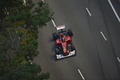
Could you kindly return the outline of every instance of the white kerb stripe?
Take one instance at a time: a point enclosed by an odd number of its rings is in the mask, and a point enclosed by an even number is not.
[[[106,42],[107,40],[108,39],[104,36],[103,32],[100,32],[103,37],[105,40]]]
[[[83,80],[85,80],[85,79],[80,70],[78,68],[78,71],[81,76]]]
[[[90,16],[92,16],[89,10],[88,9],[87,7],[86,9],[87,11]]]
[[[117,13],[112,4],[110,0],[108,0],[109,3],[112,9],[118,20],[120,23],[120,19]]]
[[[51,19],[51,20],[53,24],[55,28],[56,26],[56,25],[53,19]]]

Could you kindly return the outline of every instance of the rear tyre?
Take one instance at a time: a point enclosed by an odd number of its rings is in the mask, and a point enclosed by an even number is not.
[[[68,29],[68,34],[69,36],[73,36],[73,33],[71,29]]]
[[[56,32],[54,33],[52,33],[53,38],[55,41],[58,37],[58,36]]]
[[[59,54],[59,49],[57,47],[55,50],[55,55],[58,54]]]

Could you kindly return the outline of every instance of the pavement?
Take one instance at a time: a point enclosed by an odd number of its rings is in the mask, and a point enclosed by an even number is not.
[[[39,44],[38,50],[40,53],[40,55],[34,59],[33,63],[34,62],[41,65],[43,73],[44,72],[49,72],[50,74],[50,79],[48,80],[120,80],[120,59],[119,61],[120,55],[120,24],[109,3],[108,0],[44,0],[44,2],[48,3],[49,6],[52,11],[54,11],[54,21],[55,25],[53,23],[52,21],[48,22],[46,27],[45,25],[42,29],[39,29],[39,36],[38,40]],[[72,41],[76,48],[77,54],[76,56],[56,61],[55,58],[55,42],[52,37],[52,33],[57,31],[54,25],[60,26],[58,25],[62,25],[65,24],[66,28],[67,29],[71,28],[73,30],[73,34]],[[117,0],[111,0],[112,3],[119,17],[120,13],[120,2],[119,4]],[[35,2],[39,0],[34,0]]]

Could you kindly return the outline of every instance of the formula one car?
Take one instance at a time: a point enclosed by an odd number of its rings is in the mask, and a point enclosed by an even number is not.
[[[76,50],[73,44],[72,43],[71,37],[73,36],[72,30],[70,29],[67,30],[69,31],[63,30],[65,27],[65,25],[61,25],[63,26],[57,26],[57,30],[61,30],[57,33],[56,32],[52,33],[53,37],[53,38],[56,42],[56,44],[55,55],[57,60],[60,59],[72,56],[75,56],[76,54]]]

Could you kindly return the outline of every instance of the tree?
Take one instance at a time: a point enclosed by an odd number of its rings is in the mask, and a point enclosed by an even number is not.
[[[39,2],[38,3],[37,7],[34,7],[35,4],[31,1],[33,0],[26,0],[26,5],[21,4],[24,3],[20,1],[22,0],[15,0],[17,1],[11,0],[11,4],[11,5],[7,5],[5,8],[6,10],[7,11],[3,10],[8,13],[10,14],[5,14],[6,16],[2,22],[1,24],[2,24],[1,26],[6,28],[7,27],[12,27],[14,26],[12,25],[17,26],[15,27],[20,26],[24,28],[29,30],[29,32],[31,32],[35,34],[39,33],[38,32],[38,28],[46,25],[47,22],[50,21],[53,15],[53,12],[49,9],[48,4],[41,2],[43,1]],[[13,25],[15,24],[22,23],[20,22],[24,22],[25,23],[21,26],[22,25]],[[19,4],[15,6],[16,7],[12,6],[11,6],[12,4],[14,5],[15,3]]]
[[[17,68],[13,69],[15,68],[11,68],[9,72],[5,75],[1,77],[1,79],[6,80],[42,80],[50,78],[50,74],[48,73],[42,73],[38,75],[38,73],[40,73],[42,71],[40,66],[36,64],[30,64],[30,62],[25,62],[24,64],[20,64]]]
[[[27,30],[26,29],[16,28],[18,29],[14,28],[7,28],[6,32],[4,29],[4,32],[0,32],[0,61],[0,79],[5,80],[3,79],[8,80],[40,80],[47,79],[51,76],[50,75],[49,73],[41,73],[38,77],[38,73],[42,72],[41,71],[41,67],[39,65],[32,63],[34,64],[30,64],[30,62],[28,61],[26,61],[26,56],[29,56],[30,58],[30,59],[35,57],[38,54],[37,47],[38,44],[36,39],[33,36],[32,38],[32,34],[28,34]],[[32,54],[33,52],[34,54],[34,55]]]
[[[45,26],[47,22],[51,20],[53,15],[53,12],[49,9],[48,4],[42,2],[38,2],[38,4],[35,8],[35,4],[31,1],[33,0],[26,0],[26,5],[23,4],[23,0],[2,0],[0,4],[0,80],[40,80],[47,79],[51,76],[50,75],[49,73],[39,73],[41,72],[41,68],[39,65],[32,63],[34,64],[30,64],[29,61],[29,60],[33,60],[35,56],[36,56],[40,53],[36,50],[38,49],[38,44],[37,40],[38,36],[38,28],[42,28],[42,26]]]
[[[30,41],[31,39],[31,42],[37,44],[37,42],[34,42],[37,40],[38,34],[38,28],[46,25],[47,22],[51,20],[53,13],[49,8],[47,4],[42,2],[38,2],[38,6],[36,7],[34,7],[35,4],[31,1],[33,0],[26,0],[26,5],[23,5],[23,1],[21,0],[3,0],[5,1],[1,2],[1,4],[3,3],[4,5],[1,5],[3,9],[0,9],[5,11],[3,12],[7,12],[5,13],[3,14],[5,15],[4,19],[1,19],[1,26],[0,24],[1,29],[0,30],[5,32],[7,30],[5,29],[14,28],[26,29],[27,31],[26,39],[25,37],[24,40],[25,38],[24,42],[27,41],[26,43],[27,43],[24,47],[23,45],[24,49],[22,50],[28,50],[30,53],[31,48],[30,50],[30,48],[33,46],[29,44],[31,44]],[[32,50],[34,50],[35,53],[35,54],[33,52],[34,51],[31,51],[32,53],[30,54],[32,55],[37,55],[38,52],[35,52],[35,51],[33,48]],[[32,35],[32,37],[31,37],[28,35]],[[32,11],[30,10],[33,9]],[[10,14],[5,14],[8,13]],[[29,39],[29,43],[28,41]],[[37,50],[37,47],[36,48]]]

